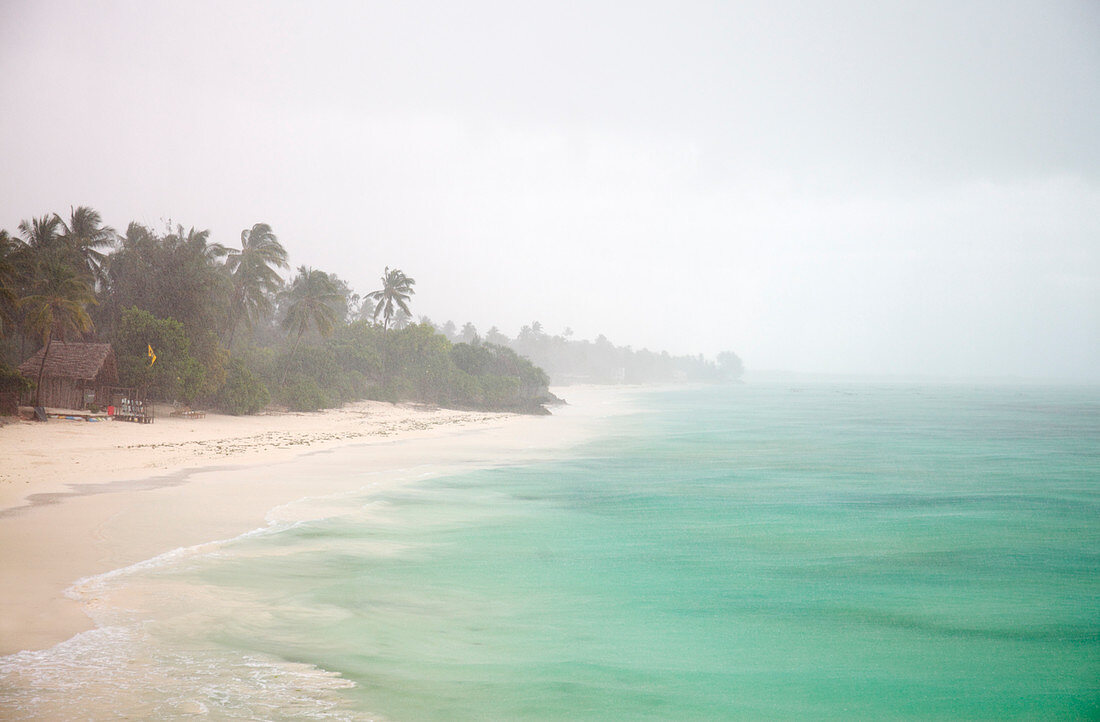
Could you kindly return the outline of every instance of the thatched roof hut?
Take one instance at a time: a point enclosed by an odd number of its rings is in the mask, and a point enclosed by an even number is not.
[[[105,406],[110,403],[109,388],[118,384],[117,364],[112,347],[105,343],[72,343],[54,341],[48,345],[49,352],[43,370],[39,401],[40,405],[68,409],[82,409],[92,404]],[[37,382],[46,346],[19,365],[19,372],[32,381]],[[34,392],[30,392],[28,401],[34,398]]]

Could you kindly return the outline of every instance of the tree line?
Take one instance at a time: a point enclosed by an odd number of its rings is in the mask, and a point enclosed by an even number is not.
[[[131,221],[123,234],[106,225],[96,210],[83,206],[71,209],[67,218],[55,213],[22,221],[15,234],[0,229],[0,387],[22,390],[34,385],[15,371],[14,366],[44,346],[43,367],[53,341],[97,340],[110,342],[115,350],[121,383],[153,399],[207,405],[232,413],[253,413],[273,402],[294,410],[312,410],[364,398],[417,401],[466,408],[539,411],[551,400],[546,373],[510,348],[489,343],[453,342],[428,323],[411,323],[410,303],[416,281],[399,269],[386,267],[377,289],[360,297],[337,274],[302,265],[285,281],[281,272],[290,268],[287,251],[269,225],[261,222],[241,231],[239,248],[210,241],[210,232],[169,222],[162,230]]]
[[[744,371],[741,359],[732,351],[721,351],[713,361],[698,355],[671,355],[664,351],[659,352],[616,345],[601,334],[594,341],[574,339],[572,330],[567,328],[558,334],[547,333],[539,321],[522,326],[515,338],[506,336],[495,325],[486,331],[483,342],[510,348],[545,370],[556,385],[578,382],[605,384],[623,383],[720,382],[739,380]],[[483,339],[474,324],[468,321],[460,328],[451,320],[435,327],[454,343],[478,344]]]

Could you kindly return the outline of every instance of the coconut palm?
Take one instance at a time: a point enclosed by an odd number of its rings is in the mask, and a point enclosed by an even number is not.
[[[219,243],[209,243],[210,230],[206,229],[199,231],[192,226],[185,234],[182,224],[177,224],[176,229],[167,235],[164,240],[169,247],[185,249],[189,252],[201,256],[211,262],[229,255],[230,249]]]
[[[362,297],[359,301],[357,306],[353,311],[352,316],[354,320],[361,320],[369,322],[375,318],[375,312],[376,304],[368,297]]]
[[[383,328],[387,329],[397,309],[403,311],[407,316],[412,317],[408,307],[408,301],[415,292],[412,288],[415,283],[415,279],[410,278],[398,269],[390,269],[387,265],[384,275],[381,279],[384,288],[368,293],[366,297],[376,302],[374,313],[376,320],[380,313],[383,317]]]
[[[160,259],[157,263],[156,275],[162,307],[167,306],[161,315],[173,317],[193,329],[205,329],[224,328],[227,319],[225,313],[232,295],[232,281],[225,266],[218,261],[230,252],[221,244],[209,242],[210,231],[191,228],[185,232],[182,225],[177,225],[176,230],[165,236],[157,245],[155,256]]]
[[[50,259],[60,262],[66,262],[65,245],[61,239],[61,222],[59,217],[55,215],[22,220],[18,227],[23,243],[16,258],[17,272],[26,279],[34,279],[37,275],[36,266]]]
[[[32,293],[19,300],[19,306],[24,312],[24,327],[27,332],[42,339],[45,349],[38,373],[35,406],[39,405],[39,399],[44,369],[52,341],[55,336],[64,341],[71,334],[80,334],[93,330],[92,321],[85,306],[96,303],[91,287],[72,267],[56,259],[49,259],[39,270]]]
[[[281,325],[288,332],[296,332],[295,343],[289,356],[283,378],[285,383],[291,360],[296,352],[306,330],[312,325],[323,338],[332,333],[341,315],[342,309],[346,309],[347,297],[338,281],[330,274],[303,265],[299,267],[298,274],[294,279],[289,288],[280,294],[280,300],[286,304],[286,312]]]
[[[259,223],[250,228],[241,231],[241,250],[229,250],[226,256],[226,266],[232,275],[233,291],[229,330],[229,339],[227,346],[231,345],[236,328],[243,319],[250,329],[258,317],[272,310],[271,297],[283,284],[276,268],[287,268],[287,253],[268,224]]]
[[[111,248],[116,242],[117,236],[113,228],[104,225],[98,212],[86,206],[71,208],[69,222],[54,214],[60,229],[59,239],[64,243],[73,263],[81,271],[89,274],[95,286],[103,285],[106,280],[106,255],[101,249]]]
[[[394,330],[402,330],[408,327],[412,321],[412,315],[399,307],[393,315],[391,326]]]
[[[17,290],[17,256],[22,244],[5,230],[0,229],[0,339],[6,334],[8,325],[12,322],[14,314],[14,307],[18,297]]]

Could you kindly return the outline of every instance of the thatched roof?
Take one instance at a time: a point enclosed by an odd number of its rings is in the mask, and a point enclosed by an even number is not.
[[[108,383],[117,383],[117,370],[115,358],[111,345],[104,343],[70,343],[54,340],[49,346],[49,353],[43,373],[43,377],[59,377],[92,380],[105,371],[105,376],[101,380]],[[37,377],[46,346],[19,365],[19,370],[23,375],[33,379]]]

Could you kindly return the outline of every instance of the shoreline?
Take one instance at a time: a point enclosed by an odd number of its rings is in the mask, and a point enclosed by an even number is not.
[[[363,400],[325,411],[272,413],[249,416],[233,416],[211,413],[199,420],[161,415],[154,424],[146,425],[114,421],[94,423],[56,419],[46,423],[18,421],[0,426],[0,449],[9,458],[0,472],[0,514],[39,503],[45,495],[69,495],[75,490],[106,483],[176,475],[185,469],[201,470],[211,467],[229,467],[291,459],[299,455],[350,443],[430,431],[442,427],[458,427],[502,421],[517,415],[500,412],[472,412]]]
[[[0,454],[11,460],[0,476],[0,656],[51,647],[95,626],[82,603],[66,593],[76,582],[136,564],[178,549],[230,539],[277,521],[323,517],[325,508],[301,502],[370,487],[380,489],[434,475],[531,459],[595,436],[601,418],[625,412],[621,392],[569,386],[570,404],[547,416],[455,411],[363,401],[323,412],[195,419],[158,418],[155,424],[64,422],[24,422],[0,427]],[[348,462],[357,474],[316,475],[317,468]],[[83,469],[98,469],[91,479]]]

